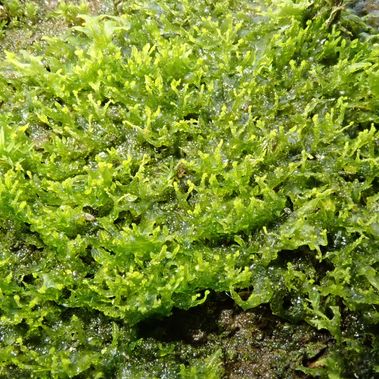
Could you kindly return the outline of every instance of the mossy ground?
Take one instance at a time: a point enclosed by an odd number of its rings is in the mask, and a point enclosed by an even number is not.
[[[8,358],[1,362],[0,373],[6,377],[31,377],[29,365],[33,362],[32,374],[36,377],[66,377],[145,378],[149,377],[168,378],[215,378],[219,377],[234,378],[301,378],[311,376],[374,378],[375,362],[378,356],[375,337],[378,333],[376,322],[365,323],[360,315],[369,309],[375,314],[377,307],[375,293],[367,287],[353,296],[361,296],[361,300],[354,303],[357,313],[351,312],[341,299],[350,297],[346,294],[343,280],[336,271],[330,277],[322,275],[332,270],[331,261],[336,265],[338,259],[331,254],[330,261],[317,262],[314,257],[315,250],[319,249],[319,254],[326,254],[327,247],[332,251],[342,251],[352,241],[347,241],[342,229],[323,237],[320,228],[312,228],[307,224],[309,234],[321,232],[313,239],[303,235],[295,228],[284,233],[298,233],[297,237],[304,240],[300,246],[293,247],[289,241],[272,260],[280,270],[288,267],[297,279],[290,286],[295,286],[313,276],[316,267],[320,272],[316,278],[337,293],[337,300],[331,303],[326,318],[319,320],[308,318],[312,325],[321,325],[319,331],[304,322],[305,312],[291,297],[270,295],[265,302],[272,302],[246,311],[238,307],[229,295],[243,306],[248,306],[252,289],[231,288],[235,291],[212,291],[204,303],[186,310],[173,308],[172,315],[167,317],[153,315],[137,323],[133,328],[117,314],[113,316],[90,307],[88,302],[84,307],[66,306],[74,287],[59,288],[59,277],[49,276],[54,267],[45,267],[39,276],[33,272],[35,262],[42,261],[47,237],[41,242],[42,231],[31,230],[29,224],[20,216],[22,228],[13,225],[11,220],[4,220],[1,226],[4,237],[3,248],[12,251],[16,256],[23,271],[20,286],[28,290],[35,285],[40,286],[38,291],[46,296],[46,302],[41,305],[37,302],[30,307],[41,320],[33,320],[38,328],[31,328],[32,323],[21,317],[17,322],[17,308],[20,298],[15,297],[11,281],[4,280],[3,290],[12,294],[9,308],[13,324],[1,324],[0,336],[4,346],[4,356],[29,356],[28,360]],[[359,127],[349,131],[353,147],[346,146],[347,155],[362,147],[358,154],[371,155],[366,166],[351,158],[347,167],[340,167],[341,175],[352,188],[359,202],[375,211],[375,193],[377,185],[373,168],[377,158],[375,148],[374,126],[370,128],[370,122],[377,126],[377,114],[370,102],[356,102],[348,112],[355,113],[358,106],[368,107],[367,113],[358,114]],[[2,49],[17,51],[30,48],[29,44],[36,43],[32,48],[39,52],[44,48],[40,37],[59,35],[73,25],[81,27],[82,21],[76,14],[78,8],[63,8],[59,16],[50,16],[49,20],[38,17],[31,24],[21,12],[17,22],[11,20],[2,40]],[[77,224],[81,234],[95,234],[97,219],[105,219],[113,205],[105,201],[97,210],[94,206],[85,206],[83,220],[75,221],[75,227],[68,223],[62,229],[75,243],[80,244],[80,240],[74,240]],[[180,204],[191,203],[191,185],[185,180],[192,179],[195,183],[197,168],[192,161],[192,166],[183,164],[175,168],[174,176],[178,186],[175,191],[180,198]],[[83,249],[87,252],[80,257],[83,266],[87,270],[83,276],[88,282],[93,279],[98,269],[108,257],[108,251]],[[236,243],[208,228],[208,220],[199,216],[199,220],[209,248],[222,246],[217,252],[221,254],[229,249],[234,249]],[[45,117],[42,122],[31,127],[30,137],[37,152],[43,150],[51,135]],[[154,135],[153,130],[141,145],[145,146],[152,143],[159,157],[164,157],[168,161],[171,154],[181,154],[159,142],[165,135]],[[293,160],[301,161],[303,166],[309,163],[317,171],[321,171],[323,165],[330,165],[331,170],[336,167],[321,155],[307,156],[293,152]],[[322,59],[322,65],[333,66],[344,53],[342,47],[331,38],[330,46]],[[322,106],[317,105],[310,111],[312,118],[316,113],[325,116],[334,97],[340,89],[337,85],[330,94],[325,91],[321,100]],[[212,116],[198,111],[196,102],[182,116],[185,121],[198,120],[202,121]],[[288,216],[302,207],[289,198],[283,206],[284,212],[279,215],[279,221],[286,221]],[[136,225],[141,217],[126,210],[115,217],[115,225],[126,223],[131,218]],[[226,98],[236,83],[232,77],[225,77],[226,86],[220,90],[217,96]],[[320,175],[316,177],[308,176],[305,187],[311,200],[310,189],[319,187],[318,180],[326,180]],[[287,111],[292,112],[291,103],[280,105],[277,101],[278,113],[274,116],[285,122]],[[93,14],[113,11],[108,1],[103,8],[101,1],[91,3]],[[274,157],[270,166],[273,171],[275,163],[276,145],[281,142],[273,136],[265,140]],[[119,158],[115,155],[108,158],[100,151],[95,159],[106,167]],[[58,363],[52,360],[57,365],[49,375],[47,365],[40,357],[55,356]],[[241,246],[251,242],[246,236],[246,230],[242,226],[243,232],[236,237]],[[328,194],[325,190],[311,211],[318,212]],[[355,209],[355,222],[367,222],[369,216]],[[368,232],[364,231],[374,239],[378,236],[377,224],[373,221]],[[193,305],[204,296],[204,288],[196,288],[194,301],[188,303]],[[256,278],[254,285],[269,274],[263,267],[256,267],[255,262],[248,269],[264,270],[262,276]],[[262,181],[263,193],[257,195],[261,201],[266,195],[275,196]],[[163,185],[165,175],[148,166],[151,175],[156,175]],[[212,186],[218,187],[219,174],[216,161]],[[43,15],[50,15],[52,9],[37,1]],[[22,232],[28,236],[19,243],[7,246],[7,239],[13,243]],[[192,143],[180,137],[178,141],[185,151]],[[257,236],[263,244],[270,241],[266,231]],[[374,271],[378,264],[374,257],[365,267]],[[213,149],[223,155],[223,146],[216,143]],[[157,204],[167,199],[166,194],[158,194]],[[340,318],[340,331],[336,332],[333,322]],[[369,279],[375,285],[378,275],[370,270],[372,274]],[[118,120],[120,110],[115,106],[113,120]],[[311,303],[315,308],[319,305],[316,293]],[[295,151],[298,143],[295,131],[292,136]],[[362,244],[360,254],[370,249],[369,245]],[[70,166],[70,175],[76,175],[78,168]],[[251,222],[265,224],[263,209],[260,220]],[[333,103],[339,113],[345,105]],[[240,232],[232,225],[226,225],[229,231]],[[352,70],[359,70],[365,66],[359,62]],[[222,218],[229,213],[216,213],[212,216]],[[152,83],[151,90],[156,91],[160,83]],[[312,126],[319,127],[318,119],[314,117]],[[57,172],[56,184],[61,181],[61,172]],[[343,27],[346,35],[356,31]],[[245,104],[240,106],[248,111],[250,104]],[[323,317],[321,309],[316,309],[319,317]],[[373,303],[364,308],[368,298]],[[356,231],[353,239],[360,241]],[[147,242],[141,238],[141,244],[145,247]],[[73,196],[71,190],[67,190],[67,196]],[[55,197],[49,206],[55,207]],[[144,52],[147,60],[151,51]],[[103,293],[109,290],[104,283]],[[334,48],[339,49],[339,54],[334,54]],[[162,218],[162,209],[156,214]],[[73,219],[78,215],[73,213],[69,216]],[[218,114],[227,110],[217,109]],[[334,118],[333,123],[343,122]],[[117,253],[117,245],[111,246]],[[328,134],[327,127],[321,132]],[[59,193],[57,187],[50,189]],[[366,143],[369,151],[363,150]],[[349,228],[355,228],[352,221]],[[253,204],[259,208],[260,202]],[[286,258],[289,251],[292,257]],[[54,293],[58,288],[59,296]],[[244,167],[238,167],[241,173]],[[353,339],[359,342],[355,346]],[[285,280],[292,280],[288,275]],[[277,317],[272,312],[282,315]],[[162,313],[170,313],[164,309]],[[347,267],[345,274],[349,274]]]

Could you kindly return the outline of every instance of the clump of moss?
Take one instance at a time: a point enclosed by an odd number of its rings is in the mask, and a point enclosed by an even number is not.
[[[127,375],[124,362],[132,361],[138,338],[135,327],[145,318],[170,315],[173,308],[188,309],[205,302],[210,291],[227,292],[243,310],[268,304],[274,314],[296,323],[302,321],[329,332],[338,348],[310,373],[347,375],[343,354],[369,363],[365,374],[373,375],[378,351],[377,326],[379,315],[378,252],[379,243],[378,158],[379,49],[373,38],[361,39],[356,28],[350,28],[344,9],[332,2],[286,1],[144,1],[127,1],[123,16],[83,16],[65,37],[49,38],[42,54],[8,53],[0,67],[0,263],[1,376],[54,377]],[[197,373],[197,365],[183,366],[171,376],[222,375],[211,367],[221,359],[217,352],[210,356],[207,372]]]

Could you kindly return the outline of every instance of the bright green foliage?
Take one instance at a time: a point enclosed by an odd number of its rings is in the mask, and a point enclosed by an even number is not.
[[[28,1],[30,0],[23,1],[19,0],[4,0],[1,2],[0,15],[0,21],[7,20],[2,24],[4,25],[9,22],[12,27],[18,26],[20,22],[24,21],[30,25],[36,23],[39,18],[40,8],[37,0]]]
[[[227,291],[243,309],[269,303],[274,313],[296,322],[304,320],[331,333],[343,351],[361,352],[364,337],[370,341],[374,358],[379,341],[370,331],[379,321],[379,159],[378,152],[379,96],[378,45],[360,40],[329,18],[330,12],[310,7],[311,1],[188,1],[125,1],[124,16],[83,16],[83,25],[74,27],[66,37],[50,39],[42,56],[7,54],[0,71],[0,258],[0,376],[69,377],[82,373],[87,377],[110,377],[106,370],[125,378],[120,370],[133,348],[133,325],[152,315],[168,315],[174,307],[186,309],[204,302],[209,291]],[[350,312],[366,326],[360,340],[341,333],[341,321]],[[196,366],[179,369],[181,377],[195,377]],[[247,300],[239,297],[239,289],[251,289]]]

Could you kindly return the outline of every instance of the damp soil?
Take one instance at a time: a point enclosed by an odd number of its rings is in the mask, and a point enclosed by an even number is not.
[[[138,335],[144,342],[136,353],[150,362],[158,363],[159,359],[156,355],[149,354],[152,345],[159,343],[164,346],[171,346],[173,355],[176,361],[185,365],[190,364],[194,356],[198,359],[204,358],[215,352],[219,352],[223,374],[222,378],[308,378],[302,371],[303,368],[314,368],[322,364],[323,359],[334,345],[334,341],[328,333],[319,331],[304,323],[295,324],[287,322],[273,315],[268,306],[261,306],[253,310],[243,311],[225,294],[214,294],[202,305],[186,311],[176,309],[171,316],[163,319],[150,319],[138,325]]]

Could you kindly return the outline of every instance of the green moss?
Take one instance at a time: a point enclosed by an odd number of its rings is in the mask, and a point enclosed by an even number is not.
[[[121,17],[82,15],[65,36],[49,39],[42,53],[7,53],[0,67],[0,260],[1,376],[53,377],[133,375],[121,372],[126,360],[132,362],[136,340],[135,325],[150,317],[169,315],[174,308],[188,309],[204,302],[210,291],[227,292],[244,310],[268,303],[274,313],[293,322],[305,321],[330,333],[338,346],[317,369],[319,374],[348,375],[364,362],[368,362],[367,375],[373,375],[378,351],[377,328],[379,296],[378,267],[378,105],[379,101],[378,46],[373,39],[358,38],[361,30],[349,20],[347,12],[326,2],[292,1],[148,1],[128,1]],[[217,348],[208,357],[209,374],[198,363],[173,369],[171,377],[219,377],[222,372],[210,368],[221,359]],[[352,328],[347,320],[353,316],[358,322]],[[73,17],[63,5],[60,12]]]

